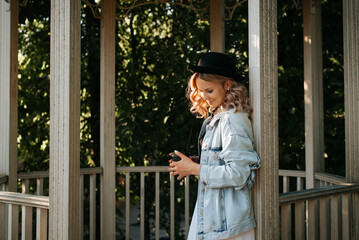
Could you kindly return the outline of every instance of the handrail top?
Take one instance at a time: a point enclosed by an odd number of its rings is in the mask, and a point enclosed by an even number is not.
[[[42,196],[27,194],[12,192],[0,191],[0,202],[24,206],[28,206],[42,208],[49,209],[49,197],[47,196]]]
[[[168,166],[130,166],[126,167],[116,167],[116,171],[117,173],[126,172],[144,172],[148,173],[155,172],[168,172]]]
[[[27,179],[40,178],[44,178],[49,177],[49,171],[47,170],[43,171],[39,171],[27,172],[19,172],[17,173],[17,177],[20,179]]]
[[[168,166],[127,166],[123,167],[116,167],[116,171],[117,173],[126,172],[144,172],[148,173],[153,172],[168,172]],[[49,177],[49,171],[35,171],[33,172],[22,172],[18,173],[18,178],[23,179],[27,179],[42,178]],[[89,168],[81,168],[80,171],[80,175],[97,174],[102,174],[103,172],[103,168],[101,167],[91,167]]]
[[[334,174],[321,172],[316,172],[315,175],[315,179],[327,182],[329,182],[336,185],[341,185],[346,182],[346,178],[342,176]]]
[[[168,172],[168,166],[122,166],[120,167],[116,167],[116,172],[119,173],[123,172],[128,173],[138,172],[139,173]],[[329,182],[333,184],[339,185],[345,182],[345,178],[341,176],[327,173],[316,172],[315,175],[315,179],[324,181]],[[22,172],[18,173],[18,178],[22,179],[26,179],[43,178],[49,177],[49,171],[35,171],[33,172]],[[279,176],[288,177],[300,177],[305,178],[306,176],[305,171],[299,170],[295,170],[279,169]],[[90,167],[86,168],[80,168],[80,175],[101,174],[103,173],[103,167]],[[7,181],[7,175],[0,175],[0,183],[3,183]]]
[[[345,182],[347,182],[346,181],[345,177],[338,175],[329,173],[321,172],[316,172],[315,175],[315,180],[324,181],[332,184],[339,185]],[[302,170],[293,170],[283,169],[279,169],[279,176],[282,177],[293,177],[306,178],[306,172]]]
[[[305,171],[301,170],[293,170],[283,169],[279,169],[279,176],[288,177],[300,177],[304,178],[306,176]]]
[[[29,179],[40,178],[44,178],[49,177],[49,172],[48,170],[46,171],[42,171],[26,172],[22,172],[18,173],[18,178],[23,179]],[[81,168],[80,171],[80,175],[97,174],[102,174],[103,172],[103,168],[101,167],[90,167],[88,168]]]
[[[333,196],[333,195],[337,195],[345,193],[358,192],[359,190],[359,183],[344,183],[340,185],[335,185],[315,188],[297,191],[292,192],[282,193],[280,194],[279,201],[280,205],[288,204],[293,203],[304,201],[317,198]]]

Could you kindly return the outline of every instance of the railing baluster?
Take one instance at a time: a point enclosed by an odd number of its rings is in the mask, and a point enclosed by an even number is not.
[[[43,181],[44,183],[43,178],[37,178],[36,180],[37,186],[36,190],[36,194],[42,196],[43,194],[43,184],[44,186]]]
[[[330,211],[329,204],[329,198],[325,197],[321,198],[320,198],[319,202],[320,206],[320,238],[321,240],[325,240],[329,239],[329,234],[328,230],[330,229],[329,212]]]
[[[8,239],[11,240],[17,240],[18,238],[18,231],[19,213],[19,206],[15,204],[9,204],[8,207],[8,219],[9,217],[8,226]]]
[[[342,194],[342,239],[350,239],[350,203],[351,205],[350,198],[351,194],[347,193],[348,194],[343,193],[345,194]]]
[[[37,208],[37,216],[36,233],[36,239],[39,240],[47,240],[47,220],[48,210],[46,209],[41,208]]]
[[[305,240],[306,233],[305,228],[305,202],[296,202],[295,205],[295,239],[298,240]]]
[[[0,236],[5,236],[5,230],[6,214],[6,204],[1,202],[0,203]]]
[[[24,240],[28,239],[32,239],[32,218],[33,214],[32,212],[33,208],[29,206],[22,206],[22,216],[21,229],[22,227],[21,234],[21,239]]]
[[[281,227],[281,233],[282,239],[288,240],[291,239],[291,204],[286,204],[281,207],[281,218],[282,222]],[[289,178],[288,176],[284,176],[283,179],[283,193],[289,192]]]
[[[185,178],[185,238],[187,239],[188,234],[189,230],[189,189],[190,181],[189,183],[190,178],[191,177],[187,176]]]
[[[284,176],[283,179],[283,193],[289,192],[289,177],[288,176]]]
[[[171,240],[175,240],[175,224],[174,226],[175,218],[175,191],[174,184],[175,180],[173,175],[170,175],[170,232],[170,238]]]
[[[141,181],[140,186],[140,194],[141,198],[140,203],[140,231],[141,237],[140,235],[141,240],[144,240],[145,238],[144,224],[145,220],[145,204],[144,206],[145,200],[145,187],[144,174],[145,173],[141,172],[141,176],[140,181]]]
[[[335,196],[331,196],[330,201],[331,201],[330,205],[331,204],[330,208],[331,210],[331,240],[333,240],[340,239],[341,233],[341,229],[340,218],[341,212],[339,195],[333,195]]]
[[[159,222],[160,214],[160,173],[158,172],[156,172],[155,179],[155,188],[156,186],[155,192],[156,196],[155,197],[155,207],[156,205],[155,214],[155,234],[156,240],[159,240],[159,236],[160,220]]]
[[[301,177],[297,177],[297,191],[299,191],[303,189],[302,177],[301,179]]]
[[[29,179],[26,179],[22,181],[22,193],[25,194],[29,193]]]
[[[283,240],[290,240],[291,238],[291,204],[286,204],[281,206],[281,235]]]
[[[308,225],[307,230],[308,228],[308,240],[314,240],[318,239],[318,236],[319,234],[317,220],[318,222],[317,211],[317,199],[310,199],[312,200],[308,200],[308,219],[307,223]]]
[[[80,213],[79,220],[79,239],[83,239],[84,220],[84,176],[82,173],[80,176],[79,191],[80,189],[79,198],[79,215]]]
[[[90,183],[89,187],[90,195],[90,223],[89,230],[90,240],[92,240],[96,239],[96,174],[91,174],[90,177]]]
[[[331,240],[338,240],[339,238],[338,225],[339,227],[339,210],[338,206],[339,204],[339,200],[338,195],[333,195],[335,196],[331,196]]]
[[[338,196],[338,213],[339,217],[338,222],[338,235],[340,239],[342,235],[342,194],[341,194],[339,195]]]
[[[130,240],[130,176],[129,172],[126,172],[126,240]]]
[[[39,240],[47,240],[47,209],[36,208],[36,222],[37,220],[36,227],[36,239]]]

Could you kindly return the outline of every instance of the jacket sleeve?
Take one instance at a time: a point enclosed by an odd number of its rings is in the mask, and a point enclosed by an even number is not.
[[[237,190],[243,188],[248,182],[249,188],[253,184],[255,175],[253,170],[259,168],[260,161],[258,156],[253,147],[253,142],[250,134],[252,130],[250,121],[243,112],[242,114],[227,114],[222,117],[218,123],[220,128],[222,143],[222,149],[218,156],[224,161],[224,165],[217,166],[201,165],[200,174],[200,181],[206,186],[210,188],[220,188],[233,187]]]

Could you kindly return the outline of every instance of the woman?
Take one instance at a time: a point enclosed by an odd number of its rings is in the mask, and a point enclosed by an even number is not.
[[[178,180],[188,175],[199,176],[197,201],[189,231],[188,240],[201,239],[211,239],[215,240],[222,239],[254,239],[254,232],[255,222],[251,200],[250,190],[254,180],[254,169],[259,168],[259,158],[253,147],[253,135],[251,121],[252,108],[249,108],[246,88],[238,84],[239,75],[235,72],[235,62],[225,54],[213,52],[209,52],[202,56],[197,66],[189,67],[193,74],[188,81],[187,96],[191,103],[191,111],[201,117],[206,118],[202,126],[199,137],[199,164],[193,161],[188,157],[177,151],[174,152],[182,159],[177,162],[170,160],[170,175],[178,175]]]

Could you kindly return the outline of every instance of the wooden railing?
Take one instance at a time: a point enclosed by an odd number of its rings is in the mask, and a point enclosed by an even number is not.
[[[44,196],[37,196],[26,194],[17,193],[11,192],[0,191],[0,236],[7,236],[7,239],[17,240],[19,233],[19,211],[21,206],[22,219],[21,220],[21,239],[32,239],[33,213],[33,208],[36,208],[36,239],[47,239],[47,228],[48,218],[47,220],[49,205],[49,198]]]
[[[281,230],[281,239],[329,239],[350,239],[350,224],[351,194],[354,192],[359,192],[359,184],[353,184],[351,185],[335,185],[323,187],[280,194]],[[293,216],[294,218],[294,222],[292,222]]]
[[[6,175],[0,174],[0,189],[1,191],[5,191],[5,184],[8,180],[8,176]]]
[[[96,204],[97,182],[97,175],[102,175],[103,170],[100,166],[96,168],[82,168],[80,171],[80,190],[81,188],[80,197],[80,229],[83,231],[79,231],[79,239],[83,239],[84,230],[84,226],[87,225],[88,227],[88,234],[90,240],[96,239],[96,216],[97,218],[96,209]],[[85,199],[88,199],[89,205],[88,215],[89,215],[88,219],[88,223],[84,223],[85,218],[84,215],[84,205]],[[88,183],[88,187],[85,187],[85,183]]]
[[[126,201],[125,230],[126,234],[126,240],[130,240],[130,173],[140,173],[140,239],[145,239],[144,233],[145,217],[145,174],[151,173],[155,173],[155,183],[154,181],[155,189],[155,238],[156,240],[160,239],[160,173],[164,173],[168,176],[170,183],[170,239],[173,240],[175,239],[175,177],[168,174],[168,166],[151,166],[147,167],[118,167],[116,170],[117,173],[125,173],[125,185],[126,193],[125,197]],[[185,190],[184,199],[184,218],[185,238],[187,238],[189,227],[190,216],[189,215],[189,176],[184,179],[184,186]]]
[[[155,239],[160,239],[160,174],[166,174],[170,185],[169,189],[170,195],[170,212],[168,212],[170,224],[170,239],[175,239],[175,177],[168,175],[168,166],[150,166],[146,167],[116,167],[117,174],[122,174],[126,177],[124,181],[125,187],[125,203],[126,207],[125,214],[125,233],[126,239],[130,239],[130,200],[131,196],[130,191],[131,184],[130,179],[130,174],[140,174],[140,215],[139,219],[140,229],[140,239],[145,239],[144,233],[145,221],[145,193],[146,189],[145,184],[145,179],[148,174],[155,174],[155,204],[155,220],[154,225],[155,233]],[[80,230],[81,228],[79,239],[84,239],[84,227],[87,226],[85,231],[88,235],[89,239],[96,239],[96,232],[99,231],[96,219],[99,215],[96,210],[96,196],[99,185],[98,178],[103,172],[102,168],[85,168],[80,170],[80,189],[82,190],[80,194]],[[38,195],[48,194],[48,185],[43,184],[48,181],[49,173],[45,171],[42,172],[20,173],[17,175],[21,182],[21,192],[24,194],[32,193]],[[188,234],[190,218],[189,211],[189,177],[185,177],[184,182],[185,193],[184,200],[184,227],[185,237]],[[84,217],[84,205],[85,201],[88,205],[88,217]],[[85,223],[85,218],[89,221]],[[116,184],[121,186],[121,183]]]
[[[284,193],[292,191],[297,191],[302,190],[304,189],[305,177],[305,171],[291,170],[279,170],[279,177],[281,182],[282,180],[282,189],[280,189],[280,193]]]
[[[318,185],[327,187],[305,190],[305,171],[279,170],[279,174],[282,187],[280,197],[280,203],[282,234],[282,239],[290,239],[294,236],[299,239],[304,239],[308,236],[327,236],[329,229],[339,236],[344,236],[349,233],[343,225],[347,220],[344,215],[350,202],[351,192],[356,191],[358,185],[346,186],[336,186],[344,183],[345,179],[339,176],[322,173],[316,173],[315,178]],[[169,183],[170,204],[169,217],[170,226],[169,233],[170,239],[175,239],[175,185],[176,181],[173,176],[168,175],[167,166],[154,167],[116,167],[116,174],[123,176],[122,181],[118,178],[117,188],[124,188],[125,214],[125,225],[124,229],[126,239],[130,239],[130,212],[131,186],[139,185],[140,193],[135,195],[139,195],[139,225],[140,239],[145,239],[145,212],[149,210],[145,208],[145,193],[149,188],[145,183],[149,174],[154,174],[154,192],[155,198],[154,231],[155,239],[160,239],[160,205],[160,184],[163,180],[160,176],[167,178]],[[103,172],[102,168],[86,168],[80,170],[80,215],[80,230],[81,228],[79,239],[84,239],[84,232],[91,239],[96,239],[96,231],[99,231],[96,219],[100,216],[95,207],[100,204],[96,202],[100,181],[99,177]],[[25,197],[24,202],[31,201],[29,196],[36,197],[28,194],[29,193],[41,196],[48,194],[48,182],[49,172],[18,173],[18,177],[21,182],[21,191]],[[189,233],[190,211],[189,192],[190,188],[189,177],[183,180],[184,190],[184,227],[185,237]],[[331,219],[326,225],[326,230],[314,231],[312,226],[318,226],[318,220],[323,226],[326,219]],[[139,183],[131,183],[131,174],[139,174]],[[29,210],[24,210],[22,219],[30,220]],[[8,180],[6,176],[0,176],[0,185]],[[84,213],[85,203],[88,210]],[[320,217],[315,213],[320,211]]]
[[[79,239],[84,239],[84,233],[84,201],[87,197],[89,204],[88,218],[89,222],[85,224],[88,226],[88,234],[90,239],[96,239],[96,191],[97,193],[96,183],[97,175],[101,175],[104,170],[100,167],[95,168],[82,168],[80,171],[80,204],[79,202],[80,209],[80,228],[83,231],[79,231]],[[21,182],[21,193],[26,194],[30,193],[41,196],[45,195],[48,196],[48,185],[49,171],[40,171],[38,172],[22,173],[18,173],[18,178]],[[86,188],[84,187],[86,182]],[[45,185],[44,183],[48,183]]]
[[[324,186],[339,185],[347,183],[345,177],[340,176],[327,173],[316,173],[315,176],[316,182],[316,186]]]
[[[281,183],[282,188],[280,189],[280,193],[285,193],[293,191],[299,191],[305,189],[305,180],[306,176],[305,171],[297,170],[279,170],[279,175]],[[320,187],[324,186],[339,185],[345,183],[346,181],[344,177],[327,173],[315,173],[315,176],[316,186]]]
[[[44,187],[44,179],[48,180],[49,176],[49,172],[47,171],[36,171],[34,172],[22,173],[18,173],[18,178],[21,182],[21,193],[26,194],[33,194],[41,196],[48,196],[48,186]],[[45,194],[44,190],[45,188],[46,192]],[[30,184],[31,182],[31,186],[30,188]]]

